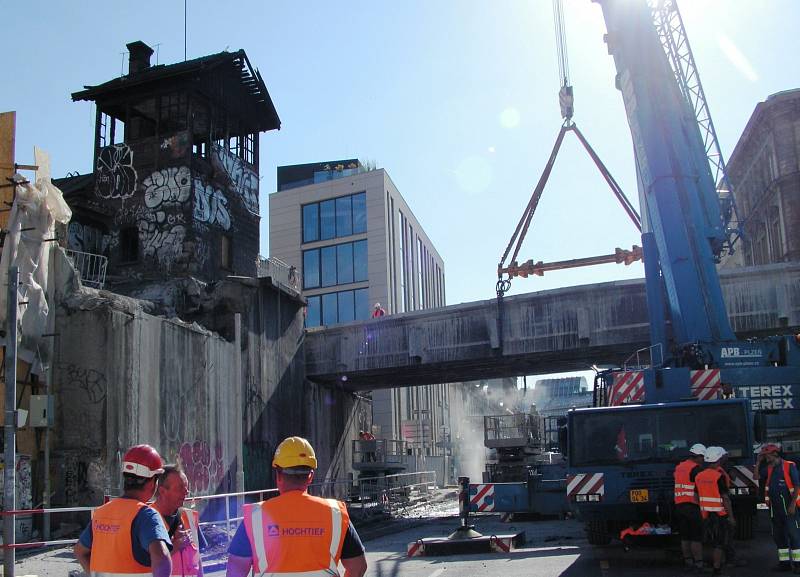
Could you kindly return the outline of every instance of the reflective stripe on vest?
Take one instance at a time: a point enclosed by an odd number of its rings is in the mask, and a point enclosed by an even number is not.
[[[188,529],[192,543],[189,547],[179,550],[174,549],[171,556],[172,560],[172,575],[188,576],[191,575],[198,575],[200,562],[198,525],[199,521],[199,513],[195,510],[180,508],[181,523],[184,529]]]
[[[794,486],[791,479],[791,468],[795,463],[784,459],[782,468],[783,475],[791,498],[791,495],[794,490]],[[765,501],[767,505],[770,505],[769,489],[774,466],[769,466],[768,471],[765,489]],[[799,492],[796,501],[797,506],[800,507],[800,494]]]
[[[345,535],[349,526],[349,517],[343,503],[333,499],[324,499],[296,491],[289,491],[273,499],[244,507],[244,520],[246,532],[251,546],[254,574],[259,575],[293,575],[313,577],[339,575],[338,566]]]
[[[674,472],[675,487],[674,490],[674,501],[676,504],[687,503],[698,503],[695,485],[691,480],[691,472],[700,465],[690,459],[688,459],[678,464]]]
[[[718,481],[722,476],[721,472],[715,468],[702,470],[695,478],[695,482],[699,499],[699,504],[703,518],[707,517],[709,513],[715,513],[721,516],[727,516],[727,512],[724,507],[724,503],[719,491]]]
[[[132,548],[132,524],[139,511],[148,505],[135,499],[121,498],[111,501],[95,510],[92,515],[92,544],[90,560],[90,574],[94,577],[108,577],[120,575],[129,576],[152,575],[151,568],[141,564],[134,558]],[[158,518],[163,522],[159,514]]]

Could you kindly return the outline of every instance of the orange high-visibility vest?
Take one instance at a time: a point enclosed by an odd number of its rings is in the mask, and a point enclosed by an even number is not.
[[[181,507],[180,512],[181,523],[184,529],[188,529],[190,534],[191,541],[191,545],[181,550],[173,549],[172,556],[172,575],[177,575],[186,576],[199,574],[199,568],[201,560],[199,550],[199,512]]]
[[[675,504],[688,503],[698,504],[698,501],[695,484],[691,479],[691,473],[695,468],[699,466],[694,460],[688,459],[678,464],[674,472],[674,500]]]
[[[111,501],[95,510],[92,515],[92,544],[90,560],[90,573],[92,577],[114,577],[121,576],[152,577],[152,571],[150,567],[141,564],[134,558],[132,550],[132,524],[139,511],[149,505],[134,499],[120,498]]]
[[[258,503],[244,506],[244,520],[246,532],[251,546],[254,573],[258,575],[287,574],[300,574],[304,577],[330,577],[339,575],[338,566],[345,537],[350,521],[345,504],[337,500],[319,498],[300,491],[289,491],[275,498]]]
[[[695,478],[695,482],[699,499],[699,504],[703,518],[707,518],[709,513],[714,513],[721,516],[727,516],[722,497],[719,491],[718,480],[722,477],[722,473],[716,468],[702,470]]]
[[[783,474],[791,499],[791,495],[794,490],[794,486],[792,483],[790,472],[791,466],[796,464],[795,463],[784,459],[782,469]],[[769,487],[770,485],[771,477],[773,473],[774,466],[769,466],[765,490],[765,500],[767,505],[770,505]],[[799,492],[796,502],[797,506],[800,507],[800,494]]]

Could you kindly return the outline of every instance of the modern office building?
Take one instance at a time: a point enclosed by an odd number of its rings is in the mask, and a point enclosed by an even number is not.
[[[728,162],[727,169],[736,200],[740,226],[744,233],[736,253],[725,260],[722,266],[729,267],[759,265],[800,260],[800,88],[772,94],[763,102],[757,104]]]
[[[387,316],[445,305],[445,278],[443,260],[385,170],[365,167],[357,158],[337,161],[278,167],[277,191],[269,196],[270,256],[299,269],[303,295],[308,299],[307,328],[370,319],[375,303],[380,303]],[[408,441],[414,454],[422,456],[444,455],[450,427],[450,397],[448,385],[441,385],[373,391],[373,426],[378,437]]]

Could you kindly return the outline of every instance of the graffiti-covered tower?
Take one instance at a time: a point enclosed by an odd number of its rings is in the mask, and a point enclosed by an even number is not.
[[[170,65],[151,65],[152,48],[140,41],[127,44],[130,55],[128,74],[72,94],[73,100],[96,102],[93,178],[84,178],[81,195],[64,194],[68,201],[74,196],[77,210],[69,231],[71,248],[107,255],[109,277],[143,282],[192,276],[202,281],[213,281],[231,275],[255,276],[259,244],[259,133],[280,128],[280,120],[260,74],[252,67],[244,51],[224,52]]]

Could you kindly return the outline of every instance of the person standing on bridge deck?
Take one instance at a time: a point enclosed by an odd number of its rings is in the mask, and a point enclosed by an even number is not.
[[[123,457],[122,469],[124,481],[124,493],[122,497],[113,499],[93,512],[91,521],[74,547],[75,556],[88,576],[104,576],[169,577],[172,568],[169,550],[173,547],[165,524],[160,514],[146,503],[152,498],[157,486],[157,476],[163,472],[163,462],[157,451],[149,445],[137,445],[128,450]]]
[[[162,516],[168,529],[168,534],[172,541],[172,575],[188,576],[193,575],[203,575],[200,553],[200,547],[203,542],[201,533],[199,529],[199,512],[182,507],[189,492],[188,487],[188,479],[181,469],[175,465],[166,465],[159,478],[155,504],[152,505]]]
[[[349,518],[346,506],[343,502],[309,495],[306,490],[313,480],[317,462],[313,448],[305,438],[289,437],[278,446],[273,460],[279,496],[259,503],[244,505],[243,519],[230,545],[226,577],[246,577],[252,568],[256,575],[268,574],[295,575],[305,577],[324,577],[339,576],[339,562],[345,568],[344,577],[363,577],[367,567],[363,545]]]
[[[689,568],[703,569],[703,551],[702,547],[703,525],[695,482],[697,474],[701,471],[706,449],[704,445],[697,443],[690,448],[688,457],[677,465],[674,474],[674,498],[677,527],[681,540],[681,548],[685,566]]]
[[[779,454],[780,448],[777,444],[768,443],[762,447],[760,453],[767,462],[767,475],[765,489],[765,500],[769,507],[772,524],[772,532],[778,551],[779,565],[775,568],[780,571],[789,571],[793,564],[795,573],[800,573],[800,516],[797,509],[800,504],[800,478],[798,474],[798,469],[795,463],[781,458]]]
[[[711,446],[706,449],[704,459],[707,467],[695,476],[695,483],[703,522],[704,536],[704,542],[712,547],[713,575],[721,575],[724,549],[728,540],[728,533],[736,525],[726,480],[721,471],[721,462],[726,452],[722,447]]]

